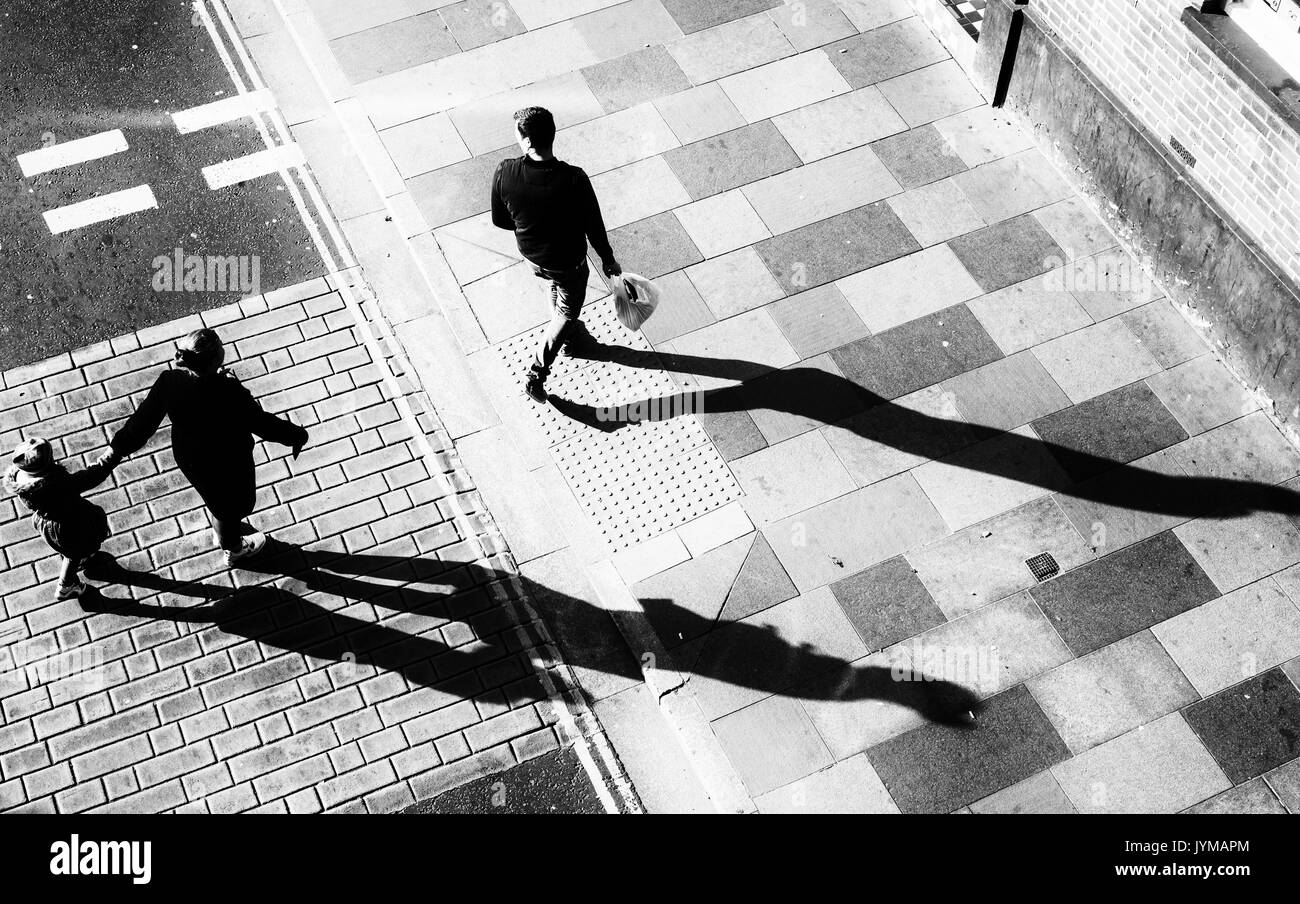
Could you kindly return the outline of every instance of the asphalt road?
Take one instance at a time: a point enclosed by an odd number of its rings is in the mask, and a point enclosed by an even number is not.
[[[400,812],[407,814],[481,815],[572,814],[593,815],[605,812],[598,796],[572,747],[565,747],[527,761],[510,769],[472,781],[428,800],[418,802]]]
[[[168,114],[233,96],[237,92],[207,32],[187,0],[6,0],[0,15],[0,285],[0,368],[12,367],[238,299],[245,292],[208,285],[197,291],[155,291],[156,260],[176,254],[239,258],[245,275],[257,273],[260,292],[319,276],[325,271],[279,175],[271,174],[212,191],[204,180],[201,168],[266,149],[250,117],[181,135]],[[43,212],[101,195],[148,184],[159,206],[54,235],[47,226]],[[130,146],[124,152],[24,178],[17,155],[119,128]]]

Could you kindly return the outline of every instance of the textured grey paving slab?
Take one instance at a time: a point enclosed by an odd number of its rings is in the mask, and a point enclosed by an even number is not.
[[[801,163],[800,159],[771,121],[766,120],[666,151],[664,157],[688,193],[696,200],[726,191],[793,168]]]
[[[1191,609],[1220,595],[1216,587],[1172,532],[1165,532],[1092,562],[1032,589],[1031,593],[1076,655],[1083,655]]]
[[[906,190],[925,185],[965,171],[966,165],[932,124],[927,124],[875,142],[871,145],[873,151]]]
[[[826,45],[825,50],[831,61],[853,88],[860,88],[946,59],[949,54],[919,18],[908,18]]]
[[[635,584],[632,589],[642,605],[651,624],[668,650],[713,630],[728,594],[753,544],[752,536],[738,539]]]
[[[767,441],[747,411],[705,412],[697,414],[697,418],[726,461],[731,461],[737,459],[766,447]]]
[[[1065,489],[1055,497],[1081,535],[1103,555],[1175,527],[1188,519],[1185,513],[1186,492],[1178,483],[1163,478],[1186,478],[1186,473],[1177,462],[1171,450],[1166,450]],[[1133,507],[1140,499],[1140,508]]]
[[[1291,814],[1300,814],[1300,759],[1296,759],[1266,774],[1264,778],[1270,787]]]
[[[1195,331],[1185,317],[1177,311],[1168,299],[1160,299],[1121,315],[1130,329],[1164,368],[1171,368],[1204,354],[1209,350],[1209,346]]]
[[[1272,669],[1188,707],[1185,713],[1188,722],[1232,782],[1238,784],[1295,760],[1300,754],[1300,692],[1279,669]]]
[[[869,330],[835,284],[826,284],[817,288],[781,299],[772,305],[771,314],[791,345],[802,358],[807,359],[867,335]]]
[[[518,156],[518,148],[512,146],[450,165],[409,179],[406,184],[423,216],[432,229],[490,210],[492,177],[501,160]]]
[[[652,279],[701,261],[703,257],[689,237],[678,219],[669,211],[609,231],[610,243],[620,264],[627,270]]]
[[[736,393],[769,444],[775,444],[826,424],[833,424],[850,417],[877,401],[854,384],[844,379],[828,355],[820,355],[805,362],[750,380]],[[707,401],[716,408],[722,400],[721,394],[710,395]]]
[[[788,294],[815,287],[918,250],[919,245],[886,202],[879,201],[764,240],[755,246],[760,256]]]
[[[879,650],[945,622],[945,617],[905,559],[900,556],[893,558],[831,585],[831,591],[869,650]]]
[[[1254,409],[1256,404],[1242,385],[1213,354],[1207,353],[1148,378],[1147,383],[1190,434],[1195,435],[1222,425]]]
[[[831,765],[835,761],[797,701],[782,697],[771,697],[716,721],[713,726],[719,741],[751,795],[760,795]]]
[[[998,360],[945,381],[944,388],[954,395],[959,409],[970,423],[1001,430],[1011,430],[1069,406],[1070,400],[1051,378],[1033,355],[1026,351]]]
[[[755,799],[759,812],[765,814],[897,814],[898,810],[865,756],[858,755],[839,762],[829,768],[813,774]]]
[[[950,240],[949,245],[986,294],[1048,272],[1063,259],[1063,252],[1033,216],[1025,215],[989,226]]]
[[[1010,355],[1090,325],[1093,321],[1069,293],[1049,288],[1041,276],[1036,276],[971,300],[968,305],[1005,353]]]
[[[970,805],[970,810],[974,813],[1000,814],[1076,814],[1077,811],[1050,771],[1044,771]]]
[[[1051,414],[1034,422],[1034,429],[1045,442],[1052,444],[1051,451],[1073,481],[1082,481],[1109,469],[1149,455],[1187,439],[1187,433],[1144,382],[1137,382]]]
[[[344,73],[353,84],[459,53],[462,49],[438,12],[430,11],[332,40],[329,46]]]
[[[654,346],[713,323],[716,319],[684,272],[676,271],[660,277],[656,284],[660,292],[660,300],[653,317],[643,324],[641,332]]]
[[[963,303],[848,344],[831,352],[831,356],[845,377],[884,399],[892,399],[985,365],[1003,356],[1001,351]]]
[[[686,35],[779,6],[784,0],[662,0],[664,6]]]
[[[668,95],[691,87],[691,83],[662,44],[655,44],[581,69],[582,74],[607,114],[626,109],[644,101]]]
[[[1042,771],[1069,756],[1067,748],[1024,686],[1017,686],[985,702],[972,728],[929,724],[875,746],[866,754],[903,813],[949,813]]]
[[[1201,518],[1175,528],[1175,532],[1221,590],[1225,592],[1244,586],[1300,562],[1300,529],[1294,517],[1272,511],[1256,511],[1242,517],[1224,520],[1209,517]]]
[[[463,52],[522,33],[526,30],[522,23],[508,3],[497,0],[460,0],[454,3],[442,6],[438,11]]]
[[[1182,811],[1187,814],[1204,814],[1223,815],[1234,814],[1285,815],[1287,811],[1262,777],[1250,781],[1221,793],[1201,803]]]
[[[407,815],[430,814],[485,815],[564,814],[603,814],[605,810],[581,762],[571,746],[541,755],[511,768],[481,777],[430,799],[419,802],[400,812]]]

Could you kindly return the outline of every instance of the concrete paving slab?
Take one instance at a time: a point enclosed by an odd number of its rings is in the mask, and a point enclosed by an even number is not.
[[[731,463],[731,467],[746,495],[743,502],[751,518],[759,525],[772,522],[839,496],[855,489],[855,484],[820,433],[813,431],[773,445]]]
[[[830,767],[760,796],[755,801],[761,814],[896,814],[898,810],[866,757],[859,755],[836,763]]]
[[[1300,530],[1290,517],[1274,512],[1253,512],[1246,516],[1224,520],[1205,518],[1194,520],[1175,528],[1175,532],[1220,590],[1226,593],[1282,570],[1300,561]]]
[[[934,121],[935,126],[948,140],[968,167],[974,167],[1024,151],[1034,146],[1032,137],[1015,123],[1007,112],[983,104]]]
[[[874,28],[836,42],[826,47],[826,53],[830,60],[854,88],[861,88],[948,59],[948,52],[919,18],[911,17]]]
[[[758,796],[831,765],[833,760],[808,719],[795,701],[780,697],[769,698],[715,722],[714,729],[723,747],[751,795]]]
[[[1185,712],[1186,719],[1231,782],[1239,784],[1295,760],[1300,754],[1300,692],[1279,669],[1274,669],[1235,685],[1189,707]]]
[[[1285,815],[1287,811],[1262,778],[1258,778],[1223,792],[1182,812],[1188,814],[1234,814]]]
[[[698,200],[792,168],[800,164],[800,160],[771,122],[760,122],[667,151],[665,157],[693,198]]]
[[[506,2],[498,5],[498,0],[458,0],[458,2],[442,4],[439,8],[439,13],[462,51],[471,50],[524,32],[526,28],[512,8]]]
[[[728,76],[797,53],[770,16],[755,14],[691,33],[665,46],[694,85],[704,85]]]
[[[1047,232],[1029,214],[993,224],[950,240],[949,245],[985,292],[992,292],[1048,273],[1063,260],[1063,254]],[[1056,288],[1048,284],[1046,288]]]
[[[681,144],[687,144],[744,126],[746,122],[716,82],[709,82],[655,100],[654,104]]]
[[[682,32],[659,0],[631,0],[631,2],[605,3],[603,9],[590,12],[575,19],[574,24],[586,43],[601,60],[609,60],[652,44],[666,44],[682,36]]]
[[[1064,392],[1077,404],[1160,372],[1160,365],[1120,319],[1112,319],[1086,327],[1035,347],[1033,352]]]
[[[696,246],[707,259],[745,247],[770,236],[770,232],[742,192],[738,188],[691,203],[685,203],[673,211]]]
[[[1238,380],[1233,377],[1221,360],[1212,354],[1206,353],[1148,378],[1146,382],[1187,431],[1193,436],[1222,425],[1241,416],[1257,410],[1258,406]]]
[[[654,346],[713,323],[716,319],[683,270],[660,277],[655,283],[660,292],[660,301],[652,318],[643,324],[642,333]]]
[[[987,222],[996,223],[1042,208],[1066,198],[1072,194],[1068,185],[1039,151],[1031,149],[981,165],[953,178]]]
[[[949,59],[878,83],[885,97],[911,127],[935,121],[980,105],[983,99],[964,77],[958,64]]]
[[[1142,306],[1160,297],[1162,293],[1133,257],[1121,249],[1115,248],[1072,261],[1062,268],[1055,270],[1046,277],[1053,287],[1066,289],[1097,322]],[[1057,285],[1058,278],[1064,281],[1064,286]]]
[[[600,103],[580,73],[567,72],[509,91],[496,94],[454,108],[446,114],[472,154],[483,154],[514,145],[517,140],[513,113],[528,106],[543,106],[552,112],[559,131],[599,117],[604,113]]]
[[[754,249],[747,245],[738,249],[687,268],[685,272],[706,305],[717,319],[723,319],[767,304],[785,296],[785,291],[772,276]]]
[[[877,333],[953,306],[982,294],[981,290],[947,245],[937,245],[859,272],[839,280],[836,284],[870,330]]]
[[[916,188],[964,172],[967,168],[940,133],[931,125],[924,125],[874,142],[871,147],[905,189]],[[953,182],[960,187],[960,179]]]
[[[689,196],[663,158],[657,156],[632,163],[592,178],[592,186],[600,200],[602,216],[608,231],[664,212],[691,201]]]
[[[661,96],[690,88],[690,82],[662,45],[651,45],[625,54],[619,57],[592,65],[582,70],[582,75],[605,111],[612,113]]]
[[[1053,291],[1046,286],[1041,277],[1036,276],[969,301],[968,306],[1005,354],[1010,355],[1090,325],[1093,320],[1068,292]]]
[[[609,241],[620,263],[631,272],[636,272],[649,280],[704,260],[673,212],[667,211],[609,231]]]
[[[952,179],[946,179],[903,192],[888,199],[888,203],[921,245],[927,247],[981,228],[987,224]]]
[[[945,381],[943,388],[952,393],[963,416],[969,423],[1001,430],[1012,430],[1070,406],[1070,401],[1042,367],[1036,358],[1028,352],[1020,352]],[[1041,431],[1035,425],[1035,431],[1046,440]]]
[[[815,49],[744,71],[721,79],[718,83],[739,112],[752,124],[850,91],[851,87],[839,73],[823,51]]]
[[[884,98],[877,87],[872,86],[851,91],[774,117],[773,122],[805,164],[861,146],[904,130],[908,127]]]
[[[335,58],[351,82],[355,84],[459,53],[461,49],[439,12],[427,12],[374,27],[332,40],[330,46]]]
[[[1075,195],[1036,210],[1034,215],[1065,253],[1068,260],[1086,257],[1111,249],[1117,245],[1117,240],[1084,199]]]
[[[770,313],[791,345],[801,358],[808,359],[866,335],[870,332],[835,283],[826,285],[779,300],[770,307]]]
[[[1175,497],[1182,489],[1161,479],[1166,477],[1183,478],[1187,476],[1170,450],[1165,450],[1062,491],[1054,497],[1086,541],[1102,555],[1170,529],[1186,521],[1188,516],[1182,513]],[[1132,507],[1134,498],[1144,500],[1140,510]]]
[[[741,190],[773,235],[778,235],[877,201],[899,191],[898,184],[868,147],[861,147],[812,162],[788,171],[752,183]]]
[[[727,23],[740,18],[754,15],[779,5],[782,0],[662,0],[665,7],[686,35]]]
[[[1121,315],[1126,323],[1164,368],[1169,369],[1206,353],[1211,348],[1195,331],[1189,322],[1173,306],[1167,299],[1159,299]]]
[[[1287,442],[1262,411],[1256,411],[1187,440],[1174,449],[1174,455],[1188,475],[1250,481],[1265,484],[1281,483],[1300,474],[1300,452]]]
[[[789,294],[805,288],[812,288],[918,250],[918,245],[885,202],[875,202],[759,242],[756,249]]]
[[[1076,814],[1077,811],[1050,771],[1044,771],[970,805],[972,813],[997,814]]]
[[[831,591],[869,650],[880,650],[944,623],[945,617],[906,560],[901,557],[895,557],[831,585]]]

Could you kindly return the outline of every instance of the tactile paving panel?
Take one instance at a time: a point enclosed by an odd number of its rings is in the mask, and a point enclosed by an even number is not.
[[[571,490],[606,540],[615,550],[644,542],[737,499],[742,493],[730,470],[695,417],[687,415],[620,426],[610,432],[572,419],[550,405],[529,405],[530,410]],[[553,368],[547,391],[569,402],[596,408],[624,406],[645,400],[675,396],[683,391],[666,372],[656,367],[641,367],[601,360],[559,358]],[[616,319],[611,298],[585,305],[583,319],[592,335],[602,343],[651,354],[652,348],[640,333],[629,332]],[[541,332],[541,327],[497,346],[512,380],[523,381]],[[640,363],[654,364],[649,354]]]

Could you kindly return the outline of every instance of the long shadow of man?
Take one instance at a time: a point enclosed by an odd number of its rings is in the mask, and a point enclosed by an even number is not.
[[[413,686],[433,688],[461,699],[496,699],[498,686],[483,683],[481,669],[512,683],[512,702],[543,699],[542,688],[531,677],[514,622],[496,590],[509,584],[509,574],[477,565],[397,556],[316,551],[274,542],[255,562],[263,582],[239,588],[179,581],[101,561],[90,575],[121,585],[203,600],[199,606],[176,606],[108,598],[95,591],[81,601],[87,612],[200,624],[277,649],[358,668],[356,681],[369,676],[371,669],[403,675]],[[781,639],[774,631],[742,622],[727,624],[722,655],[678,655],[670,665],[678,669],[764,692],[828,700],[882,699],[906,706],[935,721],[965,726],[979,707],[976,693],[945,680],[899,682],[888,668],[857,665]],[[628,649],[607,611],[521,577],[522,590],[552,631],[566,665],[640,680],[639,654]],[[646,600],[656,617],[672,620],[691,636],[708,635],[716,623],[666,600]],[[474,637],[454,644],[444,629],[457,625],[469,628]],[[524,624],[529,644],[539,642],[536,626]]]
[[[935,417],[898,404],[845,377],[807,366],[778,369],[750,361],[642,351],[616,346],[600,346],[599,359],[632,367],[660,369],[676,374],[741,381],[737,385],[702,391],[688,389],[672,395],[627,402],[625,410],[671,417],[702,411],[706,414],[771,409],[843,429],[865,439],[928,459],[940,459],[987,439],[998,438],[998,454],[962,459],[961,466],[1004,478],[1036,483],[1051,491],[1067,489],[1071,496],[1125,509],[1192,518],[1213,515],[1229,517],[1263,510],[1300,516],[1300,493],[1279,486],[1238,479],[1164,474],[1082,450],[989,427]],[[635,426],[634,420],[611,418],[611,412],[551,395],[550,401],[561,414],[606,433]],[[1040,460],[1045,450],[1062,466],[1048,475],[1035,474],[1025,463]],[[1062,474],[1074,475],[1083,482],[1073,483]]]

